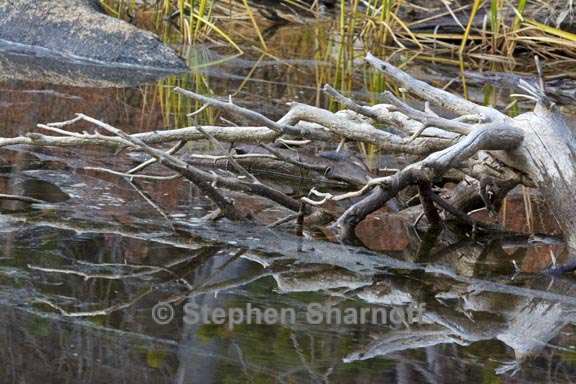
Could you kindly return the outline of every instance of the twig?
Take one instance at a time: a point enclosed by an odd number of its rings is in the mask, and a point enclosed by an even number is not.
[[[231,202],[219,193],[212,185],[210,181],[211,177],[204,172],[199,170],[177,158],[151,147],[138,138],[129,135],[119,129],[85,115],[79,114],[83,119],[96,125],[120,137],[126,141],[138,147],[151,156],[156,158],[160,163],[181,174],[186,178],[191,181],[217,205],[225,216],[232,220],[243,220],[244,216],[238,212]]]
[[[422,98],[442,107],[461,114],[475,114],[487,117],[494,121],[509,120],[507,116],[492,108],[481,106],[443,90],[434,87],[424,82],[415,79],[401,70],[387,63],[368,53],[365,60],[378,70],[397,81],[403,87],[408,91],[413,93]]]
[[[299,217],[299,213],[295,213],[297,214],[291,214],[280,219],[268,225],[267,224],[267,228],[274,228],[278,226],[296,219]]]
[[[387,102],[398,107],[400,111],[404,113],[411,118],[423,123],[423,127],[415,134],[413,138],[418,137],[427,127],[435,127],[452,132],[466,135],[470,133],[475,127],[457,120],[451,120],[439,117],[434,114],[429,114],[415,109],[399,99],[389,91],[385,91],[382,95],[382,98]]]
[[[126,172],[128,174],[134,174],[145,169],[147,167],[157,162],[158,161],[154,158],[148,160],[133,168]],[[171,155],[176,153],[182,148],[186,145],[187,141],[185,140],[180,140],[176,145],[169,149],[166,153]]]
[[[232,165],[235,170],[242,175],[248,178],[251,182],[256,183],[260,183],[260,181],[252,174],[248,171],[240,164],[239,164],[231,153],[228,153],[227,159]],[[211,135],[200,127],[197,128],[201,131],[200,132],[204,133],[211,143],[225,153],[226,150],[222,144],[216,139]]]
[[[167,176],[153,175],[146,175],[126,173],[120,172],[105,168],[97,167],[84,167],[85,170],[90,170],[94,171],[103,172],[131,179],[143,179],[160,181],[173,180],[183,176],[180,174],[175,174]]]
[[[355,102],[351,99],[346,97],[329,85],[327,84],[323,87],[322,91],[326,94],[332,97],[339,103],[343,105],[347,108],[355,112],[378,121],[380,117],[378,113],[371,109],[360,105]]]
[[[286,127],[279,124],[256,112],[236,105],[230,101],[226,102],[213,98],[204,96],[191,91],[176,87],[173,91],[175,92],[199,101],[207,105],[213,106],[233,114],[242,116],[267,127],[278,133],[287,133],[288,129]]]
[[[47,305],[58,311],[62,316],[69,317],[85,317],[106,316],[114,312],[128,308],[132,306],[141,300],[153,291],[150,287],[144,291],[128,302],[124,303],[120,303],[110,306],[106,308],[92,311],[70,312],[55,304],[46,299],[40,298],[33,300],[38,303],[42,303]]]
[[[154,201],[149,194],[145,192],[143,188],[134,181],[130,180],[129,184],[135,189],[138,194],[164,218],[168,223],[173,230],[175,230],[171,217],[156,203]]]
[[[26,196],[17,195],[5,194],[0,194],[0,200],[10,200],[19,201],[31,204],[46,204],[49,202],[42,200]]]

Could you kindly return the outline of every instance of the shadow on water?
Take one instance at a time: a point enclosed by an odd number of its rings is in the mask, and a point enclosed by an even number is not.
[[[199,220],[211,207],[195,190],[174,182],[143,184],[150,196],[172,214],[170,225],[130,182],[84,169],[89,166],[129,169],[136,161],[103,149],[56,149],[16,147],[2,150],[0,162],[0,185],[3,193],[16,193],[48,201],[33,207],[15,204],[1,207],[0,226],[0,325],[0,383],[31,383],[242,383],[373,383],[387,381],[403,383],[530,382],[570,383],[576,373],[576,283],[572,278],[517,272],[541,270],[543,260],[564,250],[558,238],[532,234],[551,230],[544,214],[537,217],[529,231],[524,227],[523,200],[510,200],[507,236],[467,238],[452,228],[439,233],[418,233],[387,211],[363,226],[364,237],[375,251],[297,237],[289,233],[226,223],[208,224]],[[184,113],[194,107],[178,99],[168,107],[164,94],[166,85],[181,83],[220,94],[232,93],[245,105],[259,105],[261,110],[281,115],[284,100],[326,103],[318,94],[318,82],[329,80],[318,71],[331,66],[315,57],[311,47],[297,46],[301,57],[291,62],[273,62],[250,56],[220,61],[224,54],[208,48],[196,60],[217,63],[182,77],[165,80],[158,85],[138,85],[157,80],[157,74],[94,66],[48,57],[41,58],[10,50],[0,52],[1,87],[0,118],[6,135],[28,133],[37,123],[68,120],[74,112],[84,112],[132,132],[156,129],[166,121],[182,121]],[[185,321],[185,305],[191,300],[208,312],[251,307],[295,311],[295,318],[284,323],[223,325]],[[365,321],[335,317],[315,325],[307,316],[310,304],[328,305],[342,313],[374,313],[418,307],[425,310],[417,323],[375,317]],[[269,204],[246,199],[245,208],[278,217],[284,214]],[[160,302],[174,309],[172,321],[155,320],[153,309]],[[481,88],[468,89],[473,98],[487,94]],[[370,93],[358,91],[359,96],[370,100]],[[502,91],[490,88],[490,95]]]

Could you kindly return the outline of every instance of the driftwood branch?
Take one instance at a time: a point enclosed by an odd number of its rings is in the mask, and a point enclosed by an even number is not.
[[[410,187],[418,189],[421,207],[430,224],[439,224],[442,218],[437,209],[447,212],[449,217],[471,226],[489,228],[478,224],[468,216],[468,211],[480,202],[492,213],[498,209],[498,204],[514,186],[521,184],[541,191],[571,243],[576,249],[576,203],[572,192],[576,182],[573,162],[576,151],[576,138],[569,122],[546,97],[543,90],[519,81],[520,90],[537,102],[536,111],[511,118],[494,108],[480,105],[416,79],[400,69],[369,54],[365,61],[404,89],[424,101],[424,108],[420,109],[388,92],[382,94],[383,103],[369,106],[342,94],[327,84],[322,91],[345,108],[335,112],[311,105],[292,103],[287,113],[276,121],[258,112],[224,100],[177,88],[176,92],[224,112],[229,119],[238,118],[256,126],[237,126],[223,119],[228,126],[202,126],[162,131],[128,134],[99,120],[82,115],[66,122],[39,125],[47,134],[34,133],[14,138],[0,138],[0,146],[20,145],[63,146],[97,145],[140,150],[151,158],[126,172],[100,168],[95,170],[129,178],[160,181],[181,175],[196,185],[216,206],[223,215],[234,220],[244,220],[224,190],[230,190],[265,198],[291,210],[293,214],[271,225],[297,219],[299,231],[314,217],[335,217],[330,223],[339,241],[356,243],[355,228],[361,221],[393,199],[400,201],[398,211],[403,208],[401,192]],[[357,144],[371,144],[387,155],[407,155],[408,165],[396,166],[384,176],[344,153],[346,146],[353,147]],[[295,174],[309,174],[312,185],[305,189],[310,192],[285,193],[257,173],[253,165],[268,164],[268,171],[279,167]],[[182,154],[185,142],[208,139],[218,149],[217,153]],[[171,176],[147,175],[138,173],[156,162],[176,173]],[[106,133],[71,132],[71,126],[80,121],[90,122]],[[441,186],[446,181],[461,182],[448,199],[435,192],[436,185]],[[319,146],[338,147],[328,155],[319,153]],[[175,141],[175,146],[166,151],[154,146]],[[327,179],[340,182],[335,189],[320,182]],[[216,167],[217,171],[207,171],[206,166]]]
[[[390,78],[396,81],[409,92],[419,97],[443,108],[449,111],[452,111],[460,115],[476,115],[483,116],[493,121],[510,119],[507,116],[493,108],[481,106],[448,92],[430,85],[422,81],[417,80],[398,68],[388,63],[377,58],[369,52],[366,57],[367,62]]]
[[[174,171],[194,184],[217,206],[221,215],[235,221],[247,219],[234,206],[233,202],[222,194],[217,187],[223,187],[227,189],[238,191],[267,198],[295,212],[300,211],[300,202],[273,188],[260,182],[236,162],[237,167],[246,179],[223,176],[199,169],[180,159],[168,153],[152,147],[135,135],[130,135],[117,128],[91,117],[79,114],[77,118],[71,121],[76,122],[82,120],[89,122],[120,138],[124,144],[140,149],[153,158],[160,164]],[[176,176],[161,177],[163,176],[136,175],[99,168],[98,170],[129,178],[162,179],[172,179]],[[199,131],[212,140],[217,140],[200,126]],[[89,134],[97,140],[102,140],[103,135],[97,134]],[[312,211],[307,209],[308,214]]]
[[[84,120],[96,125],[117,136],[128,142],[134,146],[139,148],[149,155],[157,159],[158,162],[174,171],[179,173],[194,184],[215,203],[224,216],[233,220],[240,220],[244,217],[237,211],[232,202],[222,195],[211,183],[205,172],[198,169],[169,154],[151,147],[138,138],[134,138],[119,129],[87,116],[81,114],[79,115]]]

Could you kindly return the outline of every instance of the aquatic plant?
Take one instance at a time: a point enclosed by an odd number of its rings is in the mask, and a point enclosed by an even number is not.
[[[198,104],[173,93],[171,89],[176,85],[210,95],[214,86],[204,70],[239,55],[253,62],[252,68],[233,72],[239,79],[219,79],[217,88],[226,88],[218,92],[235,95],[253,89],[257,81],[259,94],[264,84],[269,88],[267,101],[279,106],[282,100],[274,100],[279,82],[268,81],[266,72],[258,68],[264,60],[275,60],[282,69],[282,85],[285,98],[294,98],[296,92],[307,89],[301,96],[309,103],[335,110],[341,107],[338,102],[322,95],[321,88],[327,82],[348,96],[354,93],[369,103],[376,103],[378,94],[389,89],[400,97],[404,96],[379,73],[360,65],[367,50],[392,59],[400,66],[410,65],[414,60],[453,65],[463,70],[474,68],[493,71],[508,71],[514,68],[520,55],[529,56],[536,54],[544,58],[549,67],[573,57],[576,45],[576,36],[562,27],[571,17],[572,2],[544,2],[533,0],[504,1],[500,0],[483,1],[475,0],[458,7],[450,0],[431,2],[426,10],[417,0],[342,0],[334,2],[333,7],[299,0],[278,1],[274,7],[252,0],[237,0],[226,2],[210,0],[161,0],[147,6],[132,0],[103,0],[108,12],[153,30],[180,51],[192,68],[189,75],[165,80],[145,91],[151,100],[157,100],[163,109],[166,127],[177,127],[194,123],[186,116],[199,108]],[[302,68],[292,69],[289,60],[314,59],[312,84],[297,74]],[[218,113],[208,107],[193,117],[201,122],[212,123],[218,119]],[[204,43],[219,51],[215,58],[195,52]],[[486,85],[484,103],[491,104],[496,96],[494,89]],[[462,75],[458,81],[464,95],[468,95],[467,79]],[[367,144],[360,151],[370,158],[376,150]],[[507,110],[514,112],[518,106],[513,100]]]

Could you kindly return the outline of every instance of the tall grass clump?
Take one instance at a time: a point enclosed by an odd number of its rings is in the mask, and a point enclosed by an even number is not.
[[[481,63],[490,63],[513,66],[519,55],[539,55],[549,63],[555,60],[575,59],[576,55],[576,35],[563,29],[567,20],[573,19],[573,0],[471,0],[463,3],[450,0],[431,0],[427,2],[411,0],[335,0],[332,7],[324,6],[322,0],[279,0],[263,10],[262,2],[251,0],[159,0],[148,6],[135,0],[100,0],[110,15],[129,19],[137,24],[145,20],[151,24],[154,31],[188,58],[189,64],[193,69],[188,76],[168,80],[157,86],[157,93],[166,117],[167,126],[186,124],[185,115],[198,107],[170,92],[170,86],[179,85],[204,93],[212,93],[209,79],[198,68],[209,64],[194,61],[186,50],[206,42],[231,55],[248,54],[248,59],[258,56],[258,60],[315,59],[316,104],[324,101],[320,87],[327,82],[348,94],[361,89],[367,90],[371,102],[376,103],[375,95],[391,87],[379,73],[361,70],[366,50],[383,57],[389,57],[402,67],[416,59],[458,65],[463,69]],[[298,57],[296,52],[284,48],[280,30],[293,26],[300,30],[297,41],[313,29],[308,44],[313,46],[313,51]],[[286,72],[288,77],[297,77],[297,69]],[[297,88],[288,83],[286,89],[290,92]],[[249,83],[248,79],[240,85],[238,92]],[[331,101],[330,109],[340,108]],[[463,89],[466,94],[466,81],[462,79]],[[216,117],[205,115],[204,119],[209,120]]]
[[[187,116],[202,107],[197,103],[172,92],[173,87],[183,87],[204,94],[212,94],[208,78],[202,70],[210,58],[203,57],[201,53],[191,48],[212,38],[218,39],[228,46],[238,54],[243,52],[229,35],[222,30],[214,21],[213,12],[216,0],[161,0],[150,6],[139,4],[134,0],[101,0],[104,9],[113,16],[125,19],[155,32],[167,43],[172,45],[186,60],[191,69],[190,73],[182,76],[172,77],[159,81],[157,85],[147,87],[144,91],[148,98],[159,105],[163,113],[164,127],[180,127],[188,125],[190,122]],[[195,115],[195,119],[203,122],[212,123],[215,119],[214,110],[205,108],[200,114]]]
[[[373,51],[384,48],[417,50],[427,55],[450,55],[469,56],[485,59],[514,60],[515,55],[529,51],[543,56],[572,58],[576,56],[576,35],[563,29],[565,24],[575,23],[574,0],[473,0],[461,6],[450,0],[442,0],[430,1],[425,8],[407,0],[340,0],[335,19],[339,21],[338,31],[340,35],[347,34],[354,36],[346,39],[362,39],[367,50]]]
[[[168,42],[184,44],[192,44],[204,41],[213,34],[241,53],[241,50],[231,37],[214,21],[213,12],[218,0],[160,0],[149,6],[139,4],[134,0],[100,0],[105,10],[117,17],[133,19],[135,14],[139,12],[150,16],[154,22],[155,32]]]

